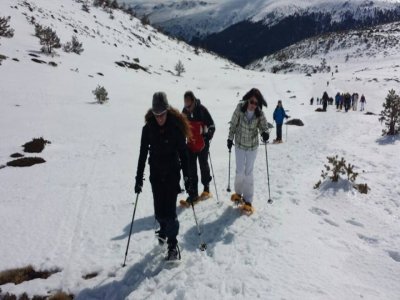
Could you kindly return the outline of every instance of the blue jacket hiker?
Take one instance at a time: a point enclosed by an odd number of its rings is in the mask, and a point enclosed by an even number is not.
[[[290,118],[286,113],[282,105],[282,101],[280,100],[279,99],[278,104],[273,114],[273,118],[276,124],[277,130],[277,137],[275,141],[274,139],[274,143],[281,143],[282,141],[282,128],[283,122],[285,118]]]

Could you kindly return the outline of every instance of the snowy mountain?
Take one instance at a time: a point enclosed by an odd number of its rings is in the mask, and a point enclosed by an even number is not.
[[[369,1],[365,0],[347,1],[343,0],[283,1],[270,0],[246,1],[239,0],[233,1],[151,1],[131,0],[128,1],[139,15],[148,15],[152,23],[174,36],[179,37],[224,56],[241,65],[245,65],[268,54],[271,54],[303,39],[327,32],[334,32],[365,27],[400,20],[400,1]]]
[[[0,17],[9,16],[13,37],[0,37],[0,238],[0,299],[44,299],[61,291],[83,300],[158,299],[377,299],[397,299],[400,294],[400,188],[397,181],[400,177],[399,138],[381,137],[382,126],[376,116],[357,111],[346,113],[329,107],[326,113],[315,112],[316,106],[307,104],[311,97],[321,97],[322,93],[357,92],[366,96],[368,112],[379,113],[388,90],[398,87],[398,76],[400,55],[395,45],[386,55],[345,61],[333,52],[329,64],[338,65],[339,73],[322,73],[310,77],[303,74],[274,74],[243,69],[223,59],[166,36],[122,11],[96,7],[77,0],[1,0]],[[166,249],[159,247],[153,235],[158,226],[155,221],[151,187],[147,179],[138,200],[126,268],[121,267],[126,249],[135,198],[133,190],[142,126],[154,92],[165,91],[172,106],[182,109],[183,93],[191,89],[209,110],[216,123],[216,131],[210,150],[218,195],[213,188],[214,197],[197,205],[195,209],[207,251],[199,251],[199,238],[192,210],[177,208],[180,230],[178,237],[183,259],[178,265],[165,265],[164,258]],[[269,105],[264,111],[270,123],[276,102],[281,99],[288,114],[303,121],[305,127],[285,126],[283,144],[260,146],[254,170],[255,184],[254,215],[243,216],[231,202],[226,188],[228,184],[228,152],[226,148],[229,121],[240,98],[252,87],[260,88]],[[314,189],[328,155],[340,155],[355,166],[360,183],[367,183],[371,190],[366,194],[359,194],[345,179],[336,184],[326,182],[319,190]],[[84,50],[80,55],[66,52],[57,46],[52,54],[42,53],[35,25],[52,28],[64,46],[75,35]],[[37,153],[24,152],[21,145],[40,136],[49,142]],[[97,103],[92,92],[98,85],[105,86],[110,100],[102,105]],[[11,167],[17,152],[29,160],[42,162],[30,167]],[[174,68],[179,59],[187,71],[178,77]],[[28,279],[5,270],[28,269]],[[232,186],[235,172],[235,157],[233,152],[231,175]],[[268,204],[268,176],[273,204]],[[266,153],[269,163],[269,177],[266,166]],[[271,139],[276,137],[272,128]]]
[[[307,39],[254,62],[247,67],[250,69],[260,71],[267,71],[275,73],[299,72],[304,73],[326,72],[335,71],[334,65],[329,68],[321,68],[321,61],[325,60],[329,66],[329,62],[339,62],[346,63],[350,61],[355,61],[360,63],[364,63],[369,60],[381,60],[396,55],[400,50],[400,22],[395,22],[362,30],[353,30],[344,32],[327,34]]]

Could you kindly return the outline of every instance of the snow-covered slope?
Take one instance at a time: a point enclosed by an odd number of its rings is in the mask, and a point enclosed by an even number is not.
[[[220,58],[204,53],[196,55],[194,49],[183,43],[178,43],[118,11],[111,14],[92,7],[89,14],[81,10],[81,4],[71,0],[1,0],[0,15],[9,15],[16,35],[10,39],[0,38],[0,54],[7,56],[0,66],[0,164],[12,160],[8,155],[21,150],[21,145],[32,138],[42,136],[52,142],[40,155],[47,163],[27,168],[0,168],[0,271],[32,264],[36,269],[57,269],[61,270],[47,279],[37,279],[17,285],[7,284],[0,286],[2,293],[45,295],[61,290],[74,294],[79,299],[378,299],[397,299],[400,292],[398,281],[400,274],[400,189],[397,181],[400,176],[399,139],[380,138],[381,128],[376,116],[367,116],[360,112],[341,113],[329,108],[327,114],[314,113],[315,106],[303,105],[311,96],[319,97],[326,88],[330,95],[339,91],[355,91],[366,94],[368,111],[379,112],[387,90],[398,87],[398,83],[384,80],[397,75],[399,58],[394,55],[375,60],[337,62],[340,71],[333,79],[329,73],[311,77],[296,74],[278,75],[244,70]],[[179,209],[180,231],[179,239],[184,260],[177,267],[166,267],[163,261],[164,249],[159,249],[154,238],[154,221],[151,189],[147,180],[139,199],[126,268],[122,266],[134,202],[133,186],[143,117],[150,105],[153,92],[164,90],[173,106],[181,109],[183,92],[192,89],[212,113],[218,130],[210,148],[221,205],[214,198],[195,206],[208,251],[198,251],[198,238],[192,211]],[[264,147],[260,147],[255,168],[255,214],[250,217],[242,216],[230,202],[227,191],[228,153],[225,146],[229,120],[239,98],[253,86],[263,92],[270,106],[264,111],[270,121],[276,100],[282,99],[289,115],[304,120],[305,128],[289,127],[284,144],[268,147],[272,205],[267,204],[268,194]],[[326,187],[320,191],[313,190],[327,155],[342,155],[360,171],[360,182],[367,182],[371,189],[369,194],[361,195],[343,185]],[[81,56],[57,50],[54,56],[43,55],[31,23],[33,16],[37,23],[54,27],[64,44],[75,33],[85,49]],[[110,102],[103,105],[94,104],[92,91],[99,83],[109,91]],[[115,61],[136,61],[148,71],[120,68]],[[186,71],[181,78],[170,73],[179,59],[184,63]],[[32,53],[45,62],[54,61],[57,66],[32,62]],[[86,281],[82,276],[93,273],[98,275]]]
[[[381,60],[387,57],[397,57],[400,49],[400,23],[396,22],[366,29],[327,34],[313,38],[307,39],[254,62],[247,67],[254,70],[285,73],[292,72],[310,73],[321,72],[329,72],[327,68],[320,68],[321,60],[325,59],[328,65],[331,65],[331,71],[335,71],[334,63],[340,62],[345,63],[352,60],[362,63],[369,60]]]
[[[235,24],[245,20],[250,20],[254,22],[261,21],[267,25],[273,25],[288,16],[296,14],[326,13],[332,15],[332,22],[339,22],[350,13],[354,15],[354,19],[359,20],[376,17],[377,10],[391,10],[399,6],[400,1],[396,0],[377,0],[373,1],[359,0],[348,1],[346,0],[286,0],[282,1],[270,0],[227,0],[221,1],[199,0],[188,0],[182,1],[170,0],[166,1],[162,0],[125,0],[124,2],[132,5],[136,12],[140,15],[148,15],[151,21],[174,35],[182,37],[188,40],[194,37],[200,37],[221,31]]]

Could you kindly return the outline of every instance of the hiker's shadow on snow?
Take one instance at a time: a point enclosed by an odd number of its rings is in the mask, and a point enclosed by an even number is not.
[[[214,248],[218,242],[222,242],[224,244],[230,244],[234,239],[234,234],[228,231],[229,228],[237,219],[241,215],[238,209],[234,209],[233,207],[229,206],[222,215],[218,217],[215,221],[208,223],[200,224],[200,228],[204,242],[207,244],[207,252],[211,257],[213,254]],[[198,251],[200,242],[196,224],[194,226],[185,233],[183,237],[184,244],[183,246],[184,250],[189,251]]]
[[[376,142],[380,145],[384,146],[385,145],[393,145],[398,141],[400,141],[400,135],[396,135],[392,136],[386,135],[388,136],[384,136],[376,140]]]
[[[149,216],[147,217],[135,220],[132,229],[132,234],[133,234],[144,231],[155,229],[156,223],[155,225],[155,220],[154,216]],[[128,237],[130,230],[131,222],[124,227],[123,232],[122,234],[111,239],[112,241],[116,241],[125,239]]]
[[[143,231],[154,230],[158,228],[158,224],[156,220],[155,219],[154,215],[150,215],[150,216],[139,219],[135,219],[133,225],[132,230],[132,234],[138,233]],[[123,233],[111,239],[112,241],[116,241],[126,239],[129,235],[129,234],[131,223],[129,223],[124,227],[123,232]],[[179,216],[183,209],[179,207],[177,209],[177,215]]]
[[[91,299],[99,299],[116,300],[125,299],[139,287],[143,282],[149,278],[152,278],[156,276],[165,269],[171,268],[175,267],[173,265],[169,266],[165,264],[164,259],[158,248],[160,247],[156,247],[131,267],[128,266],[125,274],[122,279],[113,281],[102,285],[84,289],[77,295],[76,299],[80,299],[84,300]]]

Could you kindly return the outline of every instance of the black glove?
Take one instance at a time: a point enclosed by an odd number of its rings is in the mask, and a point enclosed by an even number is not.
[[[135,191],[136,194],[140,194],[142,192],[143,180],[143,176],[137,177],[139,176],[136,176]]]
[[[232,140],[228,139],[227,142],[227,146],[229,150],[231,150],[233,145],[234,145]]]
[[[207,139],[211,141],[214,135],[215,131],[215,129],[213,128],[209,128],[207,134]]]
[[[262,140],[265,144],[269,139],[269,133],[268,132],[264,132],[260,135],[262,136]]]

